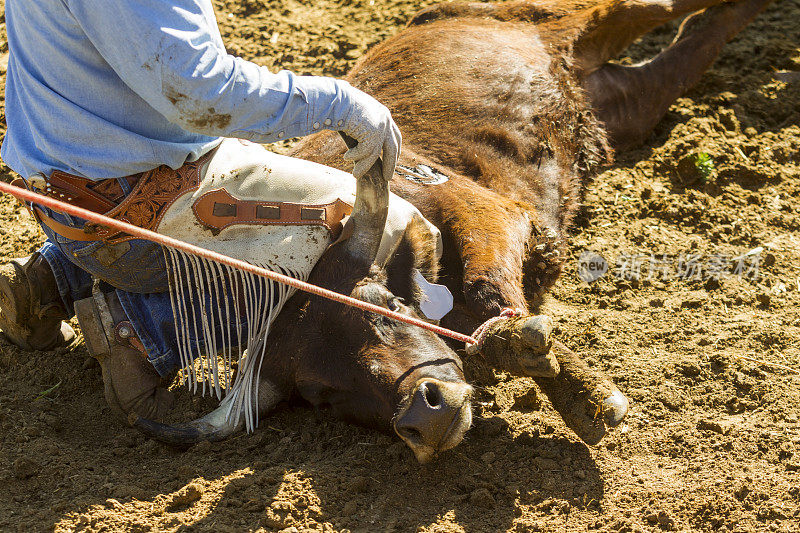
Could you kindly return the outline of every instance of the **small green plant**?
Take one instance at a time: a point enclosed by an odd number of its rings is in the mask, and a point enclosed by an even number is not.
[[[697,170],[701,177],[700,179],[703,183],[707,182],[715,170],[713,158],[707,152],[698,152],[693,155],[695,160],[694,163]]]
[[[715,170],[714,160],[711,155],[705,152],[693,152],[681,158],[678,163],[677,170],[681,180],[684,186],[694,183],[706,184],[712,177]]]

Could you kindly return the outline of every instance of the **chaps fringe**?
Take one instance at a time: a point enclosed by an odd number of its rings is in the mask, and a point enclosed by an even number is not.
[[[226,420],[238,425],[243,417],[247,431],[251,432],[258,426],[258,389],[261,366],[266,350],[270,325],[295,289],[273,281],[213,261],[165,247],[169,271],[170,293],[181,364],[185,372],[186,383],[195,394],[202,383],[201,395],[214,394],[226,408]],[[299,279],[305,279],[299,273],[266,263],[251,263],[257,266]],[[238,371],[232,383],[232,363],[238,357]],[[222,358],[222,372],[219,368],[218,357]]]

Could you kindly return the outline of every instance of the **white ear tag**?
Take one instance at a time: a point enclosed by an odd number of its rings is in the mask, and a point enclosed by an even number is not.
[[[423,294],[422,300],[420,304],[420,308],[427,318],[433,320],[439,320],[452,310],[453,306],[453,297],[449,290],[446,286],[428,282],[420,272],[415,269],[414,274],[414,278],[421,290]]]

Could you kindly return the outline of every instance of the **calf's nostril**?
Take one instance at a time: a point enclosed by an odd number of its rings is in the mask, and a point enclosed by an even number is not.
[[[437,384],[432,382],[425,382],[420,387],[424,398],[428,406],[435,409],[441,407],[442,402],[443,400],[441,391]]]
[[[407,439],[409,442],[417,444],[422,443],[424,439],[422,433],[417,429],[413,427],[405,426],[397,428],[399,435],[403,438]]]

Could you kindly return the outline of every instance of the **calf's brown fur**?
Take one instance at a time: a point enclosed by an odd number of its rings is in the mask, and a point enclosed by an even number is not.
[[[771,1],[767,0],[597,0],[527,0],[496,3],[445,3],[420,11],[401,33],[374,48],[355,64],[347,79],[388,106],[404,135],[401,165],[426,164],[448,175],[449,182],[425,187],[396,175],[391,185],[393,191],[411,202],[443,232],[445,247],[440,279],[454,292],[457,308],[442,320],[444,325],[466,333],[504,308],[537,309],[542,295],[557,280],[565,256],[563,246],[581,197],[581,182],[612,161],[614,148],[623,149],[642,142],[676,98],[694,84],[728,41]],[[553,346],[563,371],[558,379],[536,378],[571,428],[583,423],[570,412],[590,412],[599,389],[613,390],[614,385],[592,371],[559,342]],[[638,37],[662,23],[687,15],[674,42],[649,62],[635,66],[621,66],[608,62]],[[293,155],[341,168],[344,145],[329,131],[302,140]],[[586,442],[600,439],[582,434]]]

